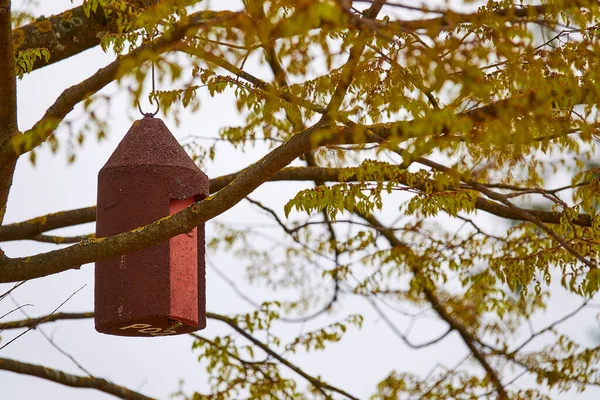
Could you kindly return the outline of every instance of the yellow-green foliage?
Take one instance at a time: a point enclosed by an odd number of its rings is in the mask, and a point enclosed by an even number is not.
[[[46,61],[50,60],[50,51],[46,48],[29,48],[31,49],[22,50],[18,51],[17,55],[15,59],[16,68],[16,72],[19,79],[23,78],[23,75],[28,73],[30,73],[36,60],[39,59]]]
[[[237,118],[223,117],[224,123],[214,132],[196,132],[183,143],[195,161],[210,172],[214,162],[229,171],[231,149],[224,158],[222,143],[241,153],[253,147],[264,153],[284,144],[299,152],[290,169],[271,168],[272,158],[250,157],[266,172],[258,178],[250,173],[232,184],[258,189],[238,206],[255,209],[266,216],[265,224],[212,221],[207,248],[232,259],[231,268],[215,268],[250,307],[221,320],[237,332],[195,338],[194,347],[207,371],[212,394],[180,397],[198,399],[319,399],[348,397],[308,378],[307,390],[276,355],[291,356],[329,349],[371,323],[398,339],[386,346],[400,358],[421,357],[415,350],[428,345],[409,332],[425,316],[449,331],[431,346],[460,345],[469,356],[458,366],[442,361],[429,375],[389,370],[372,389],[373,399],[550,399],[549,390],[579,390],[600,385],[599,347],[584,347],[557,327],[570,316],[540,327],[530,322],[540,315],[551,316],[554,292],[580,302],[585,312],[600,288],[600,208],[599,119],[600,79],[599,1],[542,0],[537,3],[508,0],[429,5],[425,2],[391,1],[376,17],[368,18],[358,10],[378,2],[297,0],[245,0],[240,10],[210,12],[206,1],[163,0],[150,11],[142,3],[125,0],[85,0],[86,14],[101,12],[116,24],[112,32],[101,32],[100,47],[123,62],[115,78],[130,98],[132,108],[145,98],[160,105],[163,115],[179,119],[181,110],[201,112],[208,102],[229,99]],[[69,121],[60,125],[69,138],[50,137],[46,142],[54,152],[65,139],[70,162],[88,135],[106,136],[111,101],[97,94],[83,101],[86,121],[75,130]],[[31,70],[35,60],[51,56],[45,48],[19,51],[16,60],[19,77]],[[245,284],[259,287],[250,296],[227,279],[237,272]],[[312,324],[303,332],[280,336],[283,324]],[[258,179],[293,180],[298,185],[269,182],[266,189],[252,186]],[[343,309],[355,301],[367,307],[361,316]],[[513,373],[525,368],[528,376],[512,386]],[[126,57],[138,49],[146,61],[141,65]],[[164,47],[144,45],[168,42],[175,31],[183,37]],[[45,120],[39,130],[54,130],[59,121]],[[14,139],[15,146],[30,146],[32,137]],[[149,92],[152,64],[158,89]],[[309,127],[311,149],[300,139]],[[14,32],[16,45],[23,43],[23,29]],[[253,337],[274,349],[269,354]],[[237,185],[230,193],[241,194]]]

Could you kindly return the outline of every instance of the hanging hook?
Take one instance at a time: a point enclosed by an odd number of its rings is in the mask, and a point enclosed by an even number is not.
[[[156,110],[152,113],[148,112],[148,113],[143,112],[139,99],[137,102],[137,106],[140,113],[145,117],[153,117],[157,115],[160,110],[160,103],[158,99],[156,98],[152,98],[151,96],[150,100],[150,104],[154,104],[154,101],[156,101]],[[155,93],[154,76],[154,61],[152,64],[152,88],[151,95]]]
[[[138,100],[137,104],[139,112],[145,117],[153,117],[157,115],[160,110],[160,106],[157,100],[157,105],[156,110],[152,113],[145,113],[142,109],[139,101]]]
[[[156,110],[152,113],[145,113],[142,109],[139,100],[137,102],[138,109],[144,117],[153,117],[157,115],[160,110],[160,104],[158,99],[150,97],[150,103],[153,104],[156,100]],[[151,72],[152,86],[152,90],[150,94],[151,96],[156,93],[155,84],[155,63],[153,59],[152,63]],[[147,38],[151,40],[155,38],[157,34],[156,26],[154,27],[151,35],[149,34]],[[146,0],[147,4],[148,10],[150,6],[150,0]]]
[[[139,100],[138,100],[137,104],[139,112],[145,117],[153,117],[157,115],[160,110],[160,104],[158,99],[154,98],[154,100],[151,96],[150,101],[151,105],[152,104],[156,101],[156,110],[152,113],[144,113],[144,112],[141,107]],[[155,94],[155,65],[153,60],[152,62],[151,76],[152,78],[152,88],[151,95]]]
[[[156,102],[156,109],[154,113],[144,113],[142,109],[139,100],[137,103],[138,108],[141,114],[146,117],[153,117],[158,114],[158,113],[160,109],[160,104],[157,98],[153,99],[151,96],[150,103],[153,104],[155,100]],[[151,95],[155,94],[156,90],[155,85],[155,64],[153,60],[152,63],[151,72],[152,86]]]

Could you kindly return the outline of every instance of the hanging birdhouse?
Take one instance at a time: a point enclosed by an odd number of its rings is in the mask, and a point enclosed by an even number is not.
[[[205,242],[204,225],[200,225],[189,232],[145,249],[95,263],[95,330],[104,333],[123,336],[162,336],[180,334],[202,329],[206,326],[205,305]],[[163,217],[174,214],[209,194],[209,182],[207,177],[193,162],[160,119],[147,116],[135,122],[99,173],[96,230],[97,237],[104,237],[126,232],[153,222]]]

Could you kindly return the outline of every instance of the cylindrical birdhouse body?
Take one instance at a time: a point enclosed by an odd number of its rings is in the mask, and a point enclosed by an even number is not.
[[[95,325],[99,332],[124,336],[161,336],[185,333],[206,327],[205,308],[205,248],[204,225],[200,225],[189,232],[145,249],[95,263]],[[97,237],[105,237],[133,230],[179,211],[208,195],[208,178],[191,160],[160,119],[146,117],[135,122],[99,174],[96,231]]]

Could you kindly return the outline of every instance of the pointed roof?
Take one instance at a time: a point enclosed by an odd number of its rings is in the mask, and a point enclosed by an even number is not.
[[[143,119],[135,121],[132,126],[117,147],[102,169],[103,170],[119,167],[123,167],[141,165],[166,166],[189,169],[200,171],[198,167],[188,155],[169,130],[161,119],[145,116]]]

